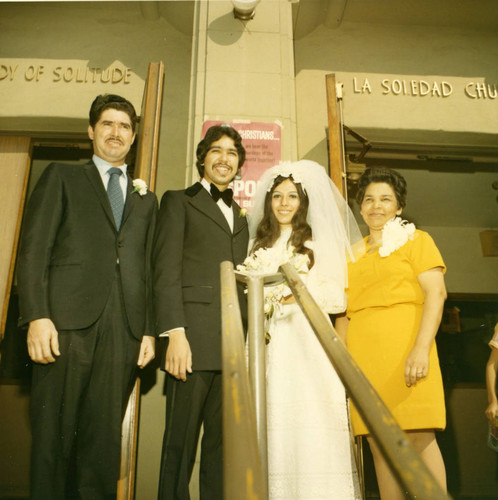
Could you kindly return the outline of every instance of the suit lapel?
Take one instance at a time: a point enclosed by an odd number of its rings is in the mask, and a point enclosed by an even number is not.
[[[225,217],[211,196],[201,184],[200,188],[190,197],[189,201],[195,208],[203,213],[211,219],[225,231],[231,235],[232,233]],[[187,195],[193,191],[195,191],[191,187],[187,191]]]
[[[104,211],[115,230],[116,227],[113,215],[108,196],[106,192],[100,175],[98,170],[93,161],[91,161],[83,167],[86,175],[90,182],[102,206]]]
[[[247,220],[245,216],[246,215],[241,215],[241,210],[239,205],[234,201],[232,204],[232,208],[234,216],[234,227],[233,234],[235,235],[237,234],[244,229],[247,225]]]
[[[135,201],[139,195],[137,194],[133,194],[133,182],[130,176],[128,175],[127,189],[127,193],[121,225],[122,228],[126,221],[132,210]]]

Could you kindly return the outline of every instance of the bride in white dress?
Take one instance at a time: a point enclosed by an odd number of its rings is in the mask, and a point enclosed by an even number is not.
[[[281,285],[272,289],[265,289],[265,299],[269,320],[269,341],[266,352],[269,483],[269,496],[271,500],[324,499],[346,500],[359,498],[356,470],[353,463],[345,392],[342,384],[305,317],[288,288]],[[362,239],[360,233],[347,205],[320,165],[306,160],[281,164],[266,171],[259,184],[254,207],[248,216],[251,235],[250,254],[245,267],[266,267],[265,272],[275,272],[282,263],[289,261],[298,269],[310,292],[326,314],[345,311],[346,257],[351,251],[350,241]],[[346,230],[347,225],[356,231],[352,238]]]

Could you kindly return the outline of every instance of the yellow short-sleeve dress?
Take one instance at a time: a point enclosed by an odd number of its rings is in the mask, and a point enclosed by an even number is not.
[[[410,387],[406,386],[404,376],[406,358],[414,344],[421,320],[424,298],[417,276],[423,272],[436,267],[446,268],[438,249],[429,234],[416,229],[412,239],[386,257],[380,257],[378,250],[367,252],[355,262],[348,265],[348,305],[347,314],[350,320],[347,335],[347,344],[351,354],[386,404],[403,430],[428,429],[444,429],[446,421],[443,386],[435,342],[430,351],[430,362],[428,376]],[[355,436],[370,434],[355,408],[351,404],[351,418]]]

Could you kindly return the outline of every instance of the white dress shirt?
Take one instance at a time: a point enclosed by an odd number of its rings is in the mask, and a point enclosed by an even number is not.
[[[94,154],[92,159],[98,170],[105,188],[107,191],[107,188],[110,177],[108,173],[109,168],[114,167],[106,161]],[[124,164],[118,168],[123,172],[123,175],[119,176],[119,180],[120,186],[123,192],[123,199],[126,200],[128,178],[127,173],[127,166],[128,165]]]
[[[218,207],[219,207],[228,223],[231,230],[233,233],[234,218],[233,211],[232,207],[230,207],[220,198],[217,202]],[[211,196],[210,186],[212,185],[204,178],[200,181],[202,185],[208,192]]]

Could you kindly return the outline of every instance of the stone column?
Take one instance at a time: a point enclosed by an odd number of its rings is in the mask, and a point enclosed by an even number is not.
[[[297,160],[296,116],[292,16],[292,4],[287,0],[263,0],[258,4],[253,20],[244,21],[234,18],[232,2],[207,0],[196,3],[192,55],[192,68],[190,96],[190,135],[187,160],[186,185],[190,184],[198,178],[193,164],[196,145],[201,137],[203,123],[208,120],[278,122],[282,127],[282,160]]]

